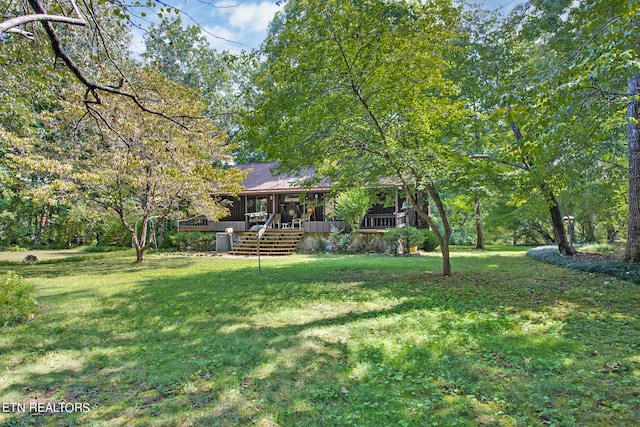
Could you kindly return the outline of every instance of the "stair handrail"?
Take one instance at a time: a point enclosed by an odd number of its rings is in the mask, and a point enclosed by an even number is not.
[[[275,213],[272,213],[267,220],[263,226],[258,230],[257,237],[257,250],[258,258],[259,274],[261,274],[261,267],[260,246],[260,242],[262,237],[266,231],[268,226],[270,225],[272,221],[275,216]]]
[[[258,241],[260,241],[262,237],[271,223],[275,216],[275,213],[272,213],[267,220],[264,225],[262,225],[257,234]]]

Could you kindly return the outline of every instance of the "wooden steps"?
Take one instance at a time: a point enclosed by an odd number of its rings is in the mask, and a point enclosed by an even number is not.
[[[303,230],[275,229],[267,229],[260,242],[260,255],[267,256],[284,256],[292,254],[296,249],[304,234]],[[238,241],[234,243],[233,250],[229,253],[232,255],[249,255],[258,256],[258,251],[257,232],[248,232],[241,236]]]

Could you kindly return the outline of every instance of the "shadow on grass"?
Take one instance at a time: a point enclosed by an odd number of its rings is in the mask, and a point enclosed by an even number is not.
[[[195,262],[194,258],[188,257],[173,259],[171,263],[163,264],[159,258],[153,258],[142,265],[136,262],[135,257],[114,257],[112,253],[100,254],[72,259],[64,259],[47,261],[30,264],[5,263],[0,265],[3,270],[12,270],[17,272],[25,278],[54,278],[83,275],[94,276],[100,276],[127,273],[145,273],[151,268],[173,269],[177,270],[187,268]]]
[[[196,260],[178,259],[162,263],[163,275],[135,277],[135,285],[106,297],[90,289],[47,296],[51,303],[91,300],[76,318],[64,312],[50,312],[28,325],[21,325],[1,348],[10,355],[9,383],[0,394],[91,403],[93,410],[86,414],[13,417],[10,422],[37,425],[48,423],[54,417],[83,424],[136,425],[243,425],[247,424],[366,425],[483,424],[534,423],[579,424],[594,420],[606,423],[617,413],[638,421],[638,402],[631,403],[639,382],[630,371],[601,372],[609,357],[633,353],[622,341],[637,329],[637,292],[623,304],[604,293],[598,283],[586,276],[544,269],[535,262],[494,255],[483,260],[464,259],[468,271],[446,279],[437,274],[440,259],[404,259],[372,257],[318,257],[309,262],[267,262],[262,274],[233,260],[215,260],[230,266],[176,277],[170,271],[192,267]],[[59,266],[57,273],[29,266],[31,277],[122,273],[125,261],[101,265]],[[155,260],[150,265],[129,267],[139,274],[159,267]],[[593,349],[614,343],[614,347],[592,355]]]

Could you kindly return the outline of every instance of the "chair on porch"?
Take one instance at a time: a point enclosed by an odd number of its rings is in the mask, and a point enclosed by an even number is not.
[[[314,205],[310,205],[307,209],[307,220],[311,221],[312,218],[315,219],[315,207]]]
[[[300,218],[294,218],[293,221],[293,228],[297,228],[296,227],[297,224],[299,229],[303,229],[304,227],[304,222],[308,220],[308,217],[306,213],[303,213]]]

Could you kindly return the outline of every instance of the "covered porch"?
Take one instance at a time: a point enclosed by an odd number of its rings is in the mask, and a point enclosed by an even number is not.
[[[245,190],[237,197],[226,196],[222,201],[229,210],[229,215],[217,221],[210,220],[203,216],[179,222],[179,231],[221,232],[231,228],[236,232],[244,232],[259,228],[269,221],[269,228],[302,230],[307,233],[329,233],[333,227],[349,231],[347,224],[337,218],[334,200],[330,192],[330,184],[324,180],[318,180],[313,169],[301,171],[296,175],[277,174],[277,163],[257,163],[237,166],[249,173],[243,183]],[[360,230],[380,230],[412,224],[411,217],[400,199],[399,188],[394,185],[381,186],[378,202],[368,212],[360,226]]]
[[[245,232],[263,225],[272,216],[269,227],[276,229],[297,229],[309,233],[329,233],[333,227],[348,231],[348,224],[344,221],[336,219],[334,215],[333,201],[329,199],[326,193],[320,192],[313,193],[288,193],[280,194],[276,193],[255,195],[243,195],[228,201],[230,212],[229,216],[218,221],[212,221],[203,216],[179,222],[179,231],[222,232],[231,227],[235,232]],[[385,207],[381,204],[374,205],[361,223],[360,230],[380,230],[397,227],[403,227],[406,222],[406,214],[396,202],[395,206]]]

